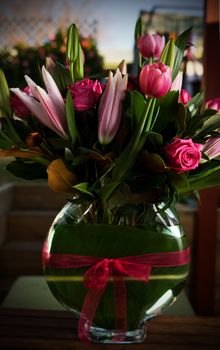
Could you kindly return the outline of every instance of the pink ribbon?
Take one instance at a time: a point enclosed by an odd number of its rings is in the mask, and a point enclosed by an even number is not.
[[[84,256],[72,254],[53,254],[49,253],[45,242],[42,255],[43,263],[46,267],[58,269],[68,268],[72,269],[81,268],[87,266],[91,267],[84,273],[84,285],[88,290],[82,308],[78,325],[78,335],[81,341],[88,341],[90,328],[92,325],[96,310],[108,282],[111,277],[113,282],[115,309],[115,329],[120,335],[115,337],[114,340],[119,341],[124,339],[126,331],[126,286],[124,277],[127,276],[146,283],[149,279],[152,267],[171,267],[184,265],[189,263],[190,259],[190,248],[175,252],[150,253],[138,256],[132,256],[116,258],[113,259],[88,256]]]

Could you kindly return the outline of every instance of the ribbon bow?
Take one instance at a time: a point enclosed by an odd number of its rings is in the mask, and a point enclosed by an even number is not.
[[[126,330],[126,285],[124,277],[127,276],[140,281],[148,282],[152,267],[168,267],[185,265],[189,263],[190,259],[190,248],[184,250],[173,252],[151,253],[138,256],[132,256],[117,258],[113,259],[69,254],[50,254],[47,249],[46,241],[43,249],[43,263],[46,267],[55,268],[79,268],[87,266],[92,266],[84,273],[84,285],[88,290],[82,308],[78,325],[78,335],[81,341],[88,341],[90,328],[92,325],[96,310],[108,282],[112,278],[113,282],[115,309],[115,328],[117,335],[112,339],[116,341],[124,341]]]

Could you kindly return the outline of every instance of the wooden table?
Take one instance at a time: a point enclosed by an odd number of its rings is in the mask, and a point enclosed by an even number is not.
[[[20,310],[18,309],[1,309],[0,310],[0,350],[14,349],[31,350],[86,350],[84,349],[99,350],[104,349],[108,350],[112,349],[121,350],[193,350],[197,349],[202,350],[215,350],[220,349],[220,318],[190,317],[162,316],[156,318],[149,323],[148,328],[148,335],[146,340],[143,344],[121,345],[92,345],[89,347],[79,342],[76,335],[77,321],[73,319],[71,313],[63,311]]]

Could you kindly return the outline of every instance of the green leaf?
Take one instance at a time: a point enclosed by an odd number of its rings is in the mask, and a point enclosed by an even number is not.
[[[87,188],[89,187],[89,183],[88,182],[84,182],[73,186],[73,188],[74,188],[80,191],[81,192],[85,193],[93,197],[94,197],[94,194]]]
[[[145,146],[148,151],[157,153],[158,151],[159,153],[163,144],[163,138],[161,134],[153,132],[148,132],[145,139]]]
[[[177,39],[175,43],[175,51],[176,51],[174,63],[172,76],[172,80],[174,80],[178,73],[179,72],[182,61],[186,47],[192,28],[189,28],[180,35]]]
[[[201,118],[206,119],[204,120],[208,119],[214,115],[218,113],[217,112],[215,109],[205,109],[203,113],[201,114]]]
[[[177,185],[176,186],[180,194],[185,194],[203,189],[212,187],[220,185],[220,161],[214,160],[210,161],[200,165],[199,166],[195,171],[191,171],[189,176],[188,177],[187,181],[187,185],[183,186],[183,184]]]
[[[134,39],[136,43],[138,39],[143,33],[143,24],[142,19],[143,18],[139,17],[136,22],[134,34]]]
[[[119,158],[115,160],[116,165],[113,171],[113,181],[116,183],[120,183],[129,169],[131,168],[136,160],[137,155],[143,147],[145,140],[147,131],[149,131],[151,125],[155,104],[155,99],[149,99],[145,109],[141,118],[139,121],[137,126],[130,141],[121,154]]]
[[[2,117],[6,117],[11,115],[10,100],[10,93],[6,79],[3,71],[0,68],[0,118]]]
[[[18,177],[22,178],[26,180],[46,179],[47,179],[47,175],[46,168],[44,165],[31,161],[29,161],[15,160],[6,165],[5,169],[15,176]]]
[[[171,69],[172,70],[174,65],[175,51],[175,44],[173,39],[170,39],[167,43],[164,49],[160,58],[160,61],[165,64],[169,66]]]
[[[13,143],[12,142],[8,140],[0,139],[0,149],[8,149],[12,147],[13,145]],[[0,136],[1,138],[1,134]]]
[[[181,136],[183,132],[184,132],[186,128],[187,118],[187,111],[184,106],[183,104],[179,104],[179,107],[178,112],[176,116],[176,121],[178,128],[178,133],[177,131],[178,136]]]
[[[9,118],[5,118],[4,121],[4,128],[5,132],[9,138],[13,141],[13,145],[16,145],[24,147],[24,148],[28,146],[22,141],[22,140],[20,136],[18,131],[16,129],[14,124],[16,124],[16,123],[13,119]]]
[[[135,90],[133,90],[130,92],[131,100],[131,107],[132,115],[134,118],[134,126],[138,126],[137,125],[143,114],[146,108],[146,101],[143,95],[139,92]]]
[[[58,62],[56,62],[55,67],[54,67],[52,75],[60,91],[62,91],[66,89],[72,82],[72,81],[69,70],[61,64]]]
[[[198,132],[194,135],[193,139],[203,138],[208,135],[213,131],[220,129],[220,115],[218,114],[216,114],[212,116],[207,120],[205,120],[202,126]]]
[[[159,154],[155,153],[149,153],[145,151],[141,155],[141,162],[142,164],[148,171],[156,173],[161,173],[169,171],[169,169],[166,165],[164,161],[160,156]]]
[[[189,108],[191,114],[191,118],[192,117],[198,112],[202,105],[204,100],[204,91],[202,91],[198,93],[187,103],[187,107]]]
[[[77,132],[75,118],[75,111],[71,94],[68,90],[66,98],[66,111],[67,123],[70,136],[73,144],[76,142]]]
[[[180,107],[178,106],[180,105],[178,102],[179,92],[177,91],[172,91],[163,97],[162,97],[157,100],[157,105],[160,109],[158,114],[157,119],[153,128],[153,131],[160,133],[172,122],[174,121]]]

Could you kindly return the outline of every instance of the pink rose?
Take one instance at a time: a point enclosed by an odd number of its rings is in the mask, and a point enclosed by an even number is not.
[[[11,107],[13,110],[16,116],[21,118],[30,115],[31,113],[27,106],[23,103],[17,95],[12,95],[10,98],[10,103]],[[29,87],[25,87],[25,88],[21,90],[26,93],[28,95],[30,95],[30,89]]]
[[[163,148],[163,152],[165,156],[167,165],[178,174],[190,170],[195,169],[199,164],[201,158],[201,154],[202,144],[193,143],[192,139],[185,139],[175,138],[172,142],[168,144]]]
[[[102,87],[98,80],[93,81],[87,78],[84,79],[69,86],[69,90],[73,98],[74,104],[75,109],[79,111],[85,111],[93,108],[102,92]]]

